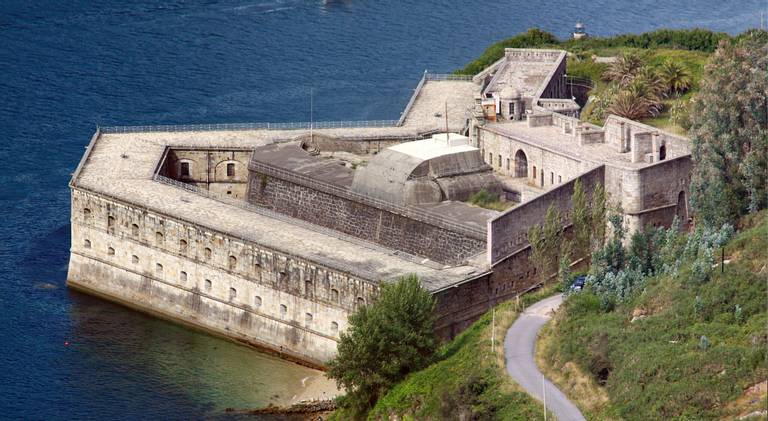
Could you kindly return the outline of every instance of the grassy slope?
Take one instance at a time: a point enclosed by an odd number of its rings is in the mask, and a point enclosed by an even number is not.
[[[726,248],[726,259],[731,259],[724,272],[716,271],[712,280],[703,285],[693,285],[687,281],[690,268],[684,267],[678,275],[651,279],[642,294],[610,313],[602,313],[597,298],[586,293],[571,297],[543,337],[544,354],[540,359],[549,373],[560,373],[558,383],[585,411],[590,419],[625,419],[629,420],[678,419],[691,420],[729,418],[766,407],[766,395],[745,397],[745,389],[768,378],[766,363],[768,351],[766,299],[768,292],[768,219],[764,212],[751,222],[757,226],[741,232]],[[591,370],[607,360],[612,368],[604,387],[598,387]],[[709,339],[710,345],[706,351],[699,346],[702,334]],[[737,304],[743,308],[743,320],[737,320],[734,309]],[[632,317],[646,312],[645,316],[631,323]],[[610,400],[601,399],[600,394],[607,394]],[[697,311],[696,296],[702,301]]]
[[[440,350],[437,361],[423,370],[412,374],[381,398],[369,415],[369,419],[384,419],[395,414],[401,419],[457,420],[462,415],[474,415],[472,419],[531,420],[543,419],[542,405],[517,386],[505,372],[503,352],[503,336],[517,316],[514,301],[497,305],[495,315],[495,353],[491,349],[491,329],[492,313],[488,312],[468,329]],[[554,287],[549,287],[541,291],[527,295],[520,299],[524,307],[554,293]]]

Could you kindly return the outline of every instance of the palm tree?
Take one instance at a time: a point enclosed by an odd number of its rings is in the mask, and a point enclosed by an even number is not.
[[[693,82],[690,74],[686,68],[680,64],[671,60],[667,60],[660,66],[660,75],[666,86],[667,93],[678,94],[684,93],[691,87]]]
[[[602,75],[607,80],[618,83],[622,87],[627,85],[635,76],[643,66],[643,63],[640,57],[634,53],[626,53],[619,56]]]
[[[637,120],[655,115],[658,111],[658,105],[644,96],[640,89],[644,89],[638,85],[635,89],[629,89],[619,92],[613,100],[607,111],[610,113],[633,120]]]
[[[665,81],[659,73],[658,71],[648,66],[644,66],[638,70],[634,78],[627,86],[631,86],[640,83],[644,84],[643,91],[648,99],[659,100],[665,96],[668,90]]]

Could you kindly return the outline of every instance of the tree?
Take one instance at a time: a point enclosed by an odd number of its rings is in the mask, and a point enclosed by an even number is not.
[[[634,79],[636,74],[640,71],[643,66],[643,62],[639,55],[632,53],[627,53],[619,56],[603,74],[604,79],[615,82],[619,85],[623,87],[627,85]]]
[[[605,234],[607,221],[606,217],[607,213],[606,204],[607,206],[607,199],[605,190],[602,184],[597,184],[592,195],[591,224],[592,222],[592,241],[593,239],[592,249],[595,250],[603,246],[605,238]]]
[[[550,204],[546,213],[543,225],[535,225],[530,228],[528,232],[528,239],[531,246],[531,260],[539,275],[541,281],[545,282],[549,276],[558,271],[558,266],[563,234],[561,216],[554,204]]]
[[[765,181],[768,177],[768,83],[768,42],[757,33],[743,36],[737,43],[722,42],[706,67],[702,86],[694,104],[690,134],[694,166],[691,184],[691,204],[698,221],[718,226],[729,221],[733,221],[741,215],[768,207],[768,189]]]
[[[574,190],[572,198],[572,223],[574,238],[573,247],[577,256],[588,256],[590,254],[590,243],[592,230],[591,209],[580,179],[577,179],[574,184]]]
[[[376,403],[377,399],[396,383],[405,378],[409,373],[424,368],[431,360],[439,343],[434,331],[435,317],[435,301],[431,294],[421,286],[417,277],[413,274],[394,283],[382,283],[379,295],[372,304],[360,307],[349,318],[349,329],[341,334],[336,357],[328,363],[328,376],[334,380],[348,392],[340,401],[340,406],[351,409],[358,418]]]
[[[692,85],[692,79],[690,74],[686,68],[679,63],[672,60],[667,60],[660,66],[659,73],[668,94],[681,94],[688,90]]]

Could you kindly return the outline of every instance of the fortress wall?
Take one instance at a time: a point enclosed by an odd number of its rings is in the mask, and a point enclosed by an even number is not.
[[[249,201],[269,208],[281,213],[322,226],[337,230],[347,234],[415,255],[427,257],[437,262],[449,264],[459,264],[467,258],[481,252],[486,244],[484,240],[422,221],[342,196],[328,193],[266,174],[258,173],[253,168],[249,193]]]
[[[543,187],[548,188],[559,185],[594,167],[594,164],[580,161],[562,154],[555,153],[490,131],[481,129],[481,134],[479,142],[485,161],[493,167],[495,171],[508,176],[514,176],[516,172],[516,163],[515,158],[518,151],[522,151],[525,155],[527,160],[527,176],[530,182],[540,187],[542,186],[542,170],[544,174],[543,181]],[[501,158],[501,165],[499,165],[499,154]],[[535,166],[536,170],[535,178],[533,172]],[[506,165],[509,159],[509,166]]]
[[[530,227],[536,224],[542,224],[548,207],[553,204],[558,208],[562,216],[564,225],[569,225],[573,190],[576,178],[580,180],[586,192],[594,191],[594,186],[604,182],[605,175],[604,166],[599,166],[529,201],[507,211],[488,222],[488,253],[489,263],[494,266],[499,262],[527,247],[528,247],[527,232]]]
[[[692,165],[690,155],[662,161],[635,171],[625,171],[622,186],[622,206],[627,216],[626,221],[629,226],[629,233],[648,225],[659,226],[670,226],[675,216],[679,218],[681,224],[685,224],[689,216],[688,202],[690,197],[689,188]]]
[[[311,138],[309,134],[301,136],[296,139],[302,142],[302,146],[306,149],[318,149],[322,152],[347,152],[355,154],[362,155],[377,153],[389,147],[408,141],[415,140],[417,136],[408,136],[382,137],[373,139],[369,138],[347,137],[342,138],[338,137],[333,137],[315,133]]]
[[[291,255],[267,249],[197,225],[174,219],[73,188],[72,193],[72,246],[68,277],[68,285],[153,313],[241,341],[276,351],[293,358],[319,365],[334,355],[339,332],[346,328],[348,314],[358,305],[370,301],[378,288],[377,284]]]
[[[248,163],[252,154],[252,150],[234,149],[174,149],[167,150],[159,172],[163,176],[201,187],[222,195],[227,195],[231,197],[244,199],[247,190],[248,170]],[[181,169],[182,163],[187,163],[189,167],[189,176],[182,176]],[[234,164],[234,174],[230,176],[227,172],[227,167],[229,163]]]

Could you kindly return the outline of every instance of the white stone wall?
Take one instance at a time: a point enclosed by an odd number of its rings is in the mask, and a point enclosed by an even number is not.
[[[347,327],[347,315],[360,303],[368,302],[377,289],[376,285],[286,254],[277,252],[187,223],[113,201],[91,193],[72,189],[72,245],[68,279],[69,284],[166,317],[194,325],[229,337],[274,350],[301,360],[321,365],[335,354],[339,333]]]
[[[529,181],[542,188],[542,170],[543,172],[543,187],[548,189],[562,184],[595,166],[594,164],[588,163],[521,142],[486,130],[481,129],[479,143],[485,162],[492,166],[496,172],[509,176],[515,176],[515,156],[518,150],[522,150],[527,159],[527,172]],[[499,166],[499,156],[502,160]],[[533,172],[535,167],[536,171],[535,176]],[[509,159],[509,166],[506,165]]]

